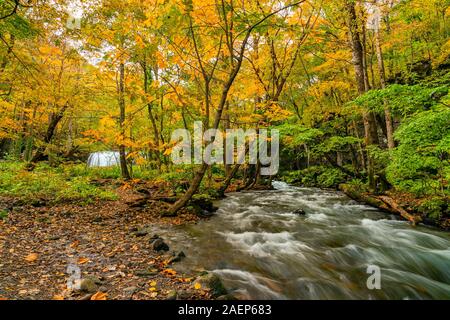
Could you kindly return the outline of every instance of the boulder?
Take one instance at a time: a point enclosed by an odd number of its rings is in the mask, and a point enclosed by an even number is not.
[[[214,206],[212,199],[210,197],[203,195],[199,195],[190,200],[190,205],[195,208],[196,212],[202,213],[206,211],[206,212],[211,213],[218,211],[218,207]]]
[[[185,253],[183,251],[179,251],[181,252],[176,253],[173,257],[169,259],[169,263],[179,262],[186,257]]]
[[[134,294],[139,291],[139,288],[135,286],[131,286],[133,287],[128,287],[123,290],[124,294],[127,299],[131,299]]]
[[[217,297],[222,296],[227,294],[227,291],[223,284],[221,279],[217,275],[212,273],[207,274],[199,277],[195,280],[194,285],[195,287],[195,284],[200,284],[201,287],[209,291],[213,297]]]
[[[149,231],[148,233],[148,230],[144,229],[141,229],[132,233],[137,237],[143,237],[147,235],[148,235]]]
[[[178,295],[177,291],[173,290],[171,290],[167,295],[165,300],[176,300],[178,296]]]
[[[157,238],[151,242],[153,250],[158,251],[169,251],[170,248],[169,247],[161,238]]]
[[[79,291],[87,293],[96,293],[98,290],[98,286],[93,279],[87,278],[83,279],[81,279],[79,285]]]
[[[298,209],[292,212],[292,213],[296,215],[306,215],[306,212],[302,209]]]
[[[187,290],[182,290],[177,293],[177,299],[182,300],[187,300],[191,298],[192,297],[192,293]]]

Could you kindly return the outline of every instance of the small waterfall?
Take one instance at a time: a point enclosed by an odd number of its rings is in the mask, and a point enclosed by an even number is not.
[[[119,152],[109,151],[101,151],[103,152],[99,152],[91,153],[87,161],[87,166],[90,167],[110,167],[119,165],[120,161],[120,156]]]

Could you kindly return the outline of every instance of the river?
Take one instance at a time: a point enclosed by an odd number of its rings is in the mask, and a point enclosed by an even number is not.
[[[356,203],[341,193],[317,189],[292,187],[280,182],[274,182],[275,190],[233,193],[217,203],[220,208],[215,217],[194,225],[181,227],[171,239],[182,244],[188,257],[183,264],[184,268],[193,268],[201,266],[218,274],[230,290],[240,299],[450,299],[450,234],[445,232],[423,226],[415,227],[370,207]],[[367,285],[369,265],[380,269],[381,288],[370,290]],[[302,208],[307,215],[297,215],[292,212]]]

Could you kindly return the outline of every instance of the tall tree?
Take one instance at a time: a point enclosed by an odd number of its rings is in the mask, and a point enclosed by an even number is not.
[[[369,90],[366,77],[367,73],[365,69],[365,60],[363,46],[361,39],[361,26],[356,9],[356,1],[352,0],[345,0],[345,8],[348,16],[347,19],[352,52],[352,59],[354,67],[356,81],[359,94],[361,95]],[[377,145],[379,144],[378,135],[375,116],[373,112],[365,110],[363,112],[363,119],[365,131],[365,146]],[[369,155],[368,157],[368,166],[369,184],[374,190],[376,187],[375,183],[373,161]]]

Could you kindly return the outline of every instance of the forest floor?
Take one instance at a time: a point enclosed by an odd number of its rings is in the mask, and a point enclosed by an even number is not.
[[[207,289],[196,283],[195,279],[206,272],[197,269],[195,274],[179,274],[173,268],[173,264],[181,264],[183,257],[182,248],[170,248],[170,251],[155,251],[155,235],[148,231],[154,226],[160,227],[190,223],[196,223],[200,218],[196,215],[185,210],[179,216],[172,218],[164,218],[160,215],[170,204],[158,201],[149,201],[145,206],[135,205],[142,196],[125,185],[118,189],[119,199],[115,201],[101,201],[84,206],[74,203],[60,204],[51,206],[44,203],[40,205],[14,205],[14,199],[9,197],[0,197],[0,209],[7,208],[10,212],[6,219],[0,219],[0,299],[71,299],[75,300],[116,299],[208,299],[213,297]],[[77,283],[79,287],[68,289],[68,280],[82,278]],[[159,246],[164,248],[164,239],[159,239]],[[77,270],[81,272],[80,278],[76,276]],[[155,191],[157,187],[149,186]]]

